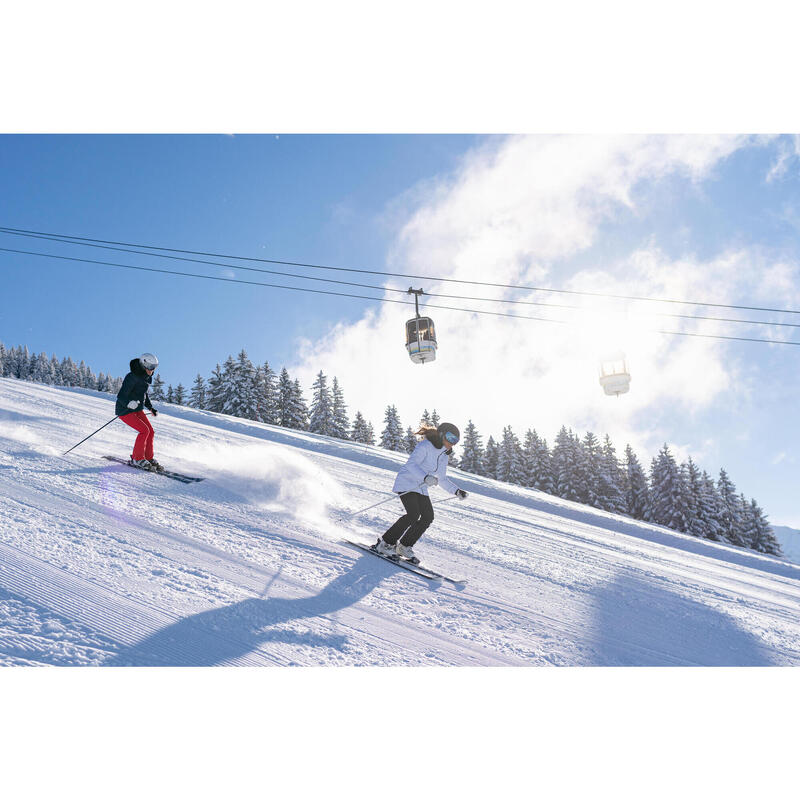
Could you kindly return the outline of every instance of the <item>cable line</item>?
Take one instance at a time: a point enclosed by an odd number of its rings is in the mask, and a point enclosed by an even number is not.
[[[305,280],[372,289],[403,294],[407,294],[407,290],[348,281],[317,277],[288,272],[241,265],[226,264],[222,262],[150,252],[131,248],[137,246],[122,247],[84,242],[78,242],[48,234],[17,234],[18,235],[41,240],[148,256],[267,274],[271,274]],[[628,314],[626,309],[597,309],[571,304],[501,298],[492,298],[425,292],[426,296],[440,298],[543,307],[570,309],[593,313]],[[651,312],[656,316],[669,318],[724,322],[753,325],[800,328],[800,323],[777,322],[766,320],[757,320],[662,312]],[[36,255],[32,251],[17,251]],[[0,233],[8,233],[5,229],[0,228]]]
[[[349,272],[397,277],[435,282],[446,282],[527,291],[547,292],[583,296],[646,302],[678,304],[788,314],[800,314],[800,310],[784,309],[674,299],[561,289],[546,287],[524,286],[451,278],[414,275],[402,273],[341,267],[254,257],[230,255],[209,252],[115,241],[0,226],[0,233],[25,236],[50,237],[54,240],[72,240],[76,243],[90,242],[127,247],[143,247],[147,249],[244,261],[249,261],[315,269]]]
[[[23,254],[47,258],[127,269],[231,283],[260,286],[320,294],[362,299],[378,302],[388,302],[406,305],[412,305],[409,301],[397,300],[316,289],[252,281],[168,270],[159,268],[138,266],[51,254],[0,247],[0,252]],[[427,303],[425,308],[434,308],[476,314],[518,319],[523,319],[568,325],[575,325],[566,320],[529,316]],[[761,343],[800,346],[800,342],[731,336],[716,334],[707,334],[649,329],[652,332],[663,334],[722,340],[756,342]]]

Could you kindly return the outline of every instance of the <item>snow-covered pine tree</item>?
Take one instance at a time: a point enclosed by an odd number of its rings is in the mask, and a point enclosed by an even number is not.
[[[681,530],[686,533],[690,533],[697,517],[698,511],[698,504],[696,496],[693,494],[690,483],[689,463],[685,462],[678,466],[683,488],[683,503],[685,510],[685,519],[684,526]]]
[[[600,443],[593,432],[587,431],[582,442],[576,437],[576,473],[578,491],[580,502],[599,508]]]
[[[77,366],[71,357],[62,359],[60,366],[60,372],[62,380],[62,385],[70,387],[74,387],[78,385],[78,370]]]
[[[349,439],[348,432],[350,425],[347,413],[347,406],[345,402],[343,392],[338,382],[338,379],[334,376],[332,383],[332,398],[333,406],[332,435],[341,439]]]
[[[58,363],[54,356],[47,358],[46,354],[42,353],[46,361],[46,367],[42,367],[47,377],[47,383],[51,385],[55,384],[57,380],[57,365]],[[111,376],[105,375],[105,385],[107,388],[110,377]],[[107,391],[107,389],[101,389],[99,385],[99,375],[98,378],[98,391]]]
[[[52,376],[52,384],[59,386],[64,384],[60,373],[60,364],[54,353],[50,360],[50,372]]]
[[[483,474],[487,477],[495,479],[497,475],[497,470],[499,455],[499,447],[491,435],[487,441],[486,448],[483,460]]]
[[[380,438],[380,446],[389,450],[403,452],[405,451],[405,443],[402,428],[397,410],[394,404],[386,407],[384,421],[385,425]]]
[[[745,547],[751,548],[751,541],[748,534],[748,517],[750,505],[745,496],[741,491],[737,497],[737,515],[739,522],[739,535]]]
[[[522,446],[523,480],[523,485],[530,488],[534,488],[540,473],[539,457],[540,452],[538,449],[541,440],[538,434],[535,430],[529,428],[526,431]]]
[[[160,374],[156,374],[153,379],[150,389],[148,393],[151,399],[152,400],[161,402],[165,401],[166,395],[165,396],[164,382]]]
[[[703,501],[703,492],[704,492],[700,470],[690,456],[682,467],[684,471],[688,492],[690,516],[687,532],[697,537],[706,538],[706,533],[708,526],[706,515],[707,508]]]
[[[327,378],[321,370],[317,375],[312,388],[313,393],[310,410],[309,430],[314,433],[329,436],[334,436],[334,417],[332,396],[327,384]]]
[[[262,413],[264,402],[264,374],[263,369],[260,365],[255,367],[253,377],[253,393],[256,405],[256,419],[262,421]]]
[[[173,397],[173,402],[177,405],[185,405],[186,399],[186,391],[184,386],[179,382],[175,389]]]
[[[299,379],[295,379],[292,386],[292,391],[290,413],[290,427],[301,430],[309,430],[309,410],[300,384]]]
[[[266,360],[263,365],[256,370],[256,392],[258,415],[258,419],[264,423],[277,425],[279,418],[279,396],[277,376]]]
[[[722,500],[712,478],[707,472],[703,471],[700,478],[700,487],[698,505],[698,515],[703,520],[704,526],[703,537],[715,541],[723,541],[722,527],[723,507]]]
[[[523,485],[524,479],[524,472],[522,460],[522,449],[518,438],[509,425],[503,429],[503,437],[499,446],[496,473],[497,479],[502,481],[519,485]]]
[[[421,417],[420,421],[421,425],[433,426],[430,415],[427,409],[425,409]]]
[[[578,450],[579,440],[563,425],[557,434],[552,454],[552,459],[555,494],[564,499],[580,502],[580,487],[577,474]]]
[[[220,389],[220,397],[221,403],[220,412],[231,415],[239,409],[238,386],[238,371],[236,362],[231,354],[229,355],[224,364],[222,370],[222,381]]]
[[[681,531],[687,531],[689,523],[688,499],[688,488],[685,483],[685,479],[666,443],[653,462],[651,472],[651,498],[650,521]]]
[[[717,482],[717,488],[721,503],[720,509],[721,513],[720,523],[722,536],[726,541],[739,546],[747,546],[742,534],[742,521],[740,517],[740,506],[735,486],[724,469],[720,469],[719,478]]]
[[[16,377],[20,380],[28,380],[30,375],[31,367],[31,358],[28,345],[17,347],[16,370]],[[79,385],[77,378],[77,367],[76,369],[76,381],[72,385]]]
[[[30,356],[29,369],[27,380],[31,382],[39,383],[43,383],[41,372],[39,365],[39,355],[34,353]]]
[[[479,475],[483,474],[484,464],[483,466],[484,452],[480,435],[472,420],[469,420],[461,443],[461,450],[460,469]]]
[[[81,388],[96,389],[96,377],[92,371],[87,366],[82,359],[78,368],[78,375],[79,385]]]
[[[4,344],[0,341],[0,377],[6,377],[5,368],[5,364],[7,357],[7,352]]]
[[[14,347],[9,347],[6,351],[3,363],[3,371],[2,376],[12,378],[16,377],[15,369],[16,357],[16,351]]]
[[[411,426],[408,426],[405,433],[404,440],[405,449],[408,453],[412,453],[419,441],[413,430]]]
[[[224,389],[225,383],[221,367],[219,363],[217,363],[209,379],[206,397],[206,409],[214,412],[221,413],[224,405]]]
[[[775,537],[767,518],[755,499],[751,499],[750,503],[746,505],[745,520],[745,535],[748,542],[748,546],[758,552],[778,556],[782,555],[780,544]]]
[[[620,464],[614,447],[608,434],[606,434],[598,456],[598,506],[602,509],[614,513],[623,514],[627,513],[627,504],[625,498],[625,474]]]
[[[625,463],[624,461],[626,513],[635,519],[642,520],[649,519],[650,494],[647,478],[641,464],[629,444],[625,450]]]
[[[174,392],[173,388],[171,384],[169,384],[166,394],[166,403],[174,403]]]
[[[46,384],[51,382],[48,380],[49,360],[45,353],[32,356],[29,376],[29,380],[33,382]]]
[[[370,427],[367,423],[360,411],[356,411],[350,438],[356,442],[367,444],[374,445],[374,437],[371,433]]]
[[[431,414],[431,426],[438,428],[440,423],[440,419],[437,411],[434,409]]]
[[[193,384],[189,399],[189,405],[196,409],[205,409],[206,405],[206,396],[207,390],[205,381],[200,373],[198,373]]]
[[[293,390],[293,384],[285,365],[281,370],[278,380],[277,401],[277,424],[287,428],[291,427],[288,423],[291,413]]]
[[[238,354],[233,373],[233,391],[224,412],[245,419],[258,420],[258,404],[256,392],[256,371],[244,348]],[[226,370],[229,365],[226,361]]]

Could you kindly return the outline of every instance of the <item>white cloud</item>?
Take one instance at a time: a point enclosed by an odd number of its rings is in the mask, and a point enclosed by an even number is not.
[[[766,182],[768,183],[781,178],[786,174],[792,161],[800,156],[800,135],[793,135],[782,139],[778,148],[778,153],[766,176]]]
[[[413,315],[413,308],[389,304],[370,311],[355,326],[338,326],[319,341],[304,343],[295,372],[306,387],[320,368],[339,379],[352,413],[359,409],[381,430],[386,404],[396,403],[404,424],[415,424],[425,407],[462,426],[471,418],[484,436],[501,434],[502,426],[510,423],[519,434],[532,425],[551,440],[560,425],[609,433],[618,447],[629,441],[640,455],[653,454],[664,436],[642,422],[654,408],[671,406],[691,415],[734,386],[747,392],[745,378],[718,341],[655,333],[656,329],[711,334],[729,332],[720,321],[693,322],[656,316],[654,312],[679,313],[686,308],[606,301],[604,311],[586,311],[601,305],[575,296],[513,291],[440,282],[423,285],[428,292],[574,304],[578,311],[431,298],[432,305],[450,305],[565,320],[580,324],[567,325],[475,315],[428,307],[437,325],[440,348],[435,364],[412,365],[404,349],[404,321]],[[703,298],[727,303],[748,292],[767,291],[758,279],[767,276],[776,289],[794,283],[790,269],[746,250],[729,251],[711,259],[669,259],[652,243],[615,262],[570,272],[564,264],[597,241],[603,223],[636,207],[637,187],[675,173],[701,182],[721,160],[748,141],[737,137],[641,137],[535,136],[493,140],[468,155],[458,172],[408,194],[403,202],[415,202],[389,256],[390,271],[507,284],[540,284],[629,295]],[[604,349],[614,344],[614,329],[628,357],[633,379],[630,393],[618,399],[605,396],[598,383],[597,360]],[[408,289],[408,279],[392,285]],[[627,319],[611,312],[627,310]]]

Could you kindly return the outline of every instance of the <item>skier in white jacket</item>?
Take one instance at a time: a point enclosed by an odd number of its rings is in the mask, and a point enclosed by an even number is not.
[[[447,478],[446,470],[452,447],[459,441],[460,433],[457,427],[450,423],[442,423],[436,428],[424,426],[416,433],[425,437],[417,445],[406,463],[399,471],[392,490],[400,495],[406,514],[399,518],[382,536],[373,547],[379,554],[404,558],[419,564],[412,548],[433,521],[434,513],[428,492],[430,487],[438,485],[463,500],[468,494]]]

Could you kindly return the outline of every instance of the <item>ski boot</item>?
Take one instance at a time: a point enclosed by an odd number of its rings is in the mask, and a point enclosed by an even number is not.
[[[396,553],[395,545],[391,545],[387,543],[380,537],[372,548],[374,550],[380,555],[388,557],[394,557]]]
[[[419,564],[420,560],[415,555],[412,547],[403,545],[402,543],[398,542],[396,546],[396,555],[412,564]]]

